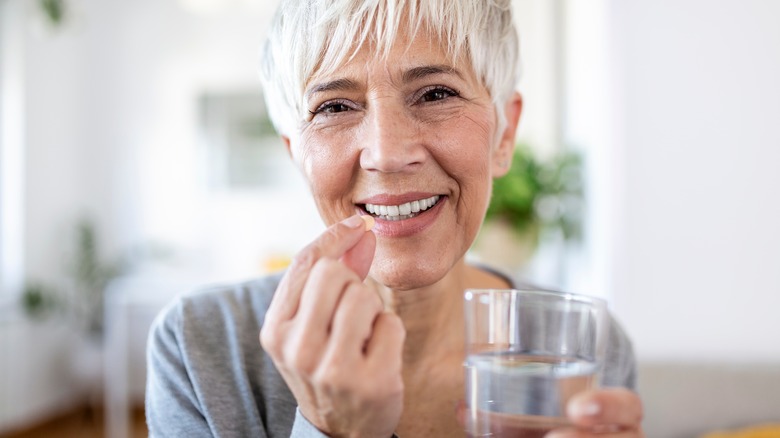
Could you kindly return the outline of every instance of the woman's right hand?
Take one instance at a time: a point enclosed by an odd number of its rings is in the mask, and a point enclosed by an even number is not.
[[[374,254],[376,239],[366,224],[373,224],[373,217],[353,216],[332,226],[298,254],[280,283],[266,315],[260,335],[261,344],[271,357],[296,399],[305,418],[327,435],[335,437],[390,437],[399,422],[403,405],[402,352],[405,332],[401,319],[385,310],[378,293],[363,282],[368,273]]]

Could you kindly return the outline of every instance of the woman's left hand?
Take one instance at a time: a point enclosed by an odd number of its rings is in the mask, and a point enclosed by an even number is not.
[[[549,433],[545,438],[640,438],[644,437],[641,427],[643,409],[641,401],[637,394],[629,390],[621,388],[610,388],[587,391],[573,396],[567,404],[567,415],[576,428],[561,429]]]

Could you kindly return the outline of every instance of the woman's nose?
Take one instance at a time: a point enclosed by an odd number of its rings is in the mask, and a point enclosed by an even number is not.
[[[423,163],[426,153],[422,137],[413,119],[406,114],[402,109],[386,107],[375,107],[367,121],[365,136],[362,141],[364,146],[360,156],[360,164],[363,169],[390,173],[408,171]]]

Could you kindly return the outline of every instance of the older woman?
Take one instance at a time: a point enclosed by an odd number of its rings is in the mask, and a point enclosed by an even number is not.
[[[173,304],[158,320],[150,340],[147,415],[152,436],[227,436],[448,437],[465,435],[456,410],[464,392],[463,291],[468,288],[510,288],[512,280],[486,268],[469,265],[463,258],[481,226],[490,196],[492,179],[503,175],[509,167],[523,101],[515,89],[518,45],[508,0],[284,0],[272,27],[262,66],[269,111],[292,157],[306,178],[328,230],[297,255],[286,274],[188,296]],[[569,401],[568,414],[576,428],[553,432],[582,437],[611,431],[617,437],[640,436],[641,404],[629,389],[604,389],[580,394]],[[617,326],[612,332],[603,384],[630,388],[634,382],[634,364],[630,344]]]

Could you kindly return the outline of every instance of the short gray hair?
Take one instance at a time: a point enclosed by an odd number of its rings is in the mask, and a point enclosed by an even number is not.
[[[309,79],[316,73],[330,74],[335,71],[359,50],[367,42],[374,44],[378,53],[387,55],[402,28],[410,30],[410,35],[415,35],[421,28],[440,39],[453,59],[463,55],[469,60],[476,74],[488,91],[496,108],[500,127],[504,126],[503,106],[515,89],[518,79],[519,42],[512,17],[510,0],[281,0],[261,55],[260,71],[266,102],[271,119],[279,134],[291,137],[305,117],[304,94]]]

